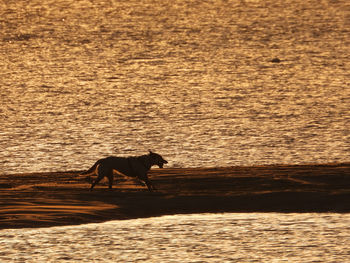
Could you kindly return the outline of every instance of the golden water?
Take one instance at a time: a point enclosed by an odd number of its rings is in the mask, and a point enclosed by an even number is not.
[[[163,154],[171,166],[210,166],[249,165],[271,163],[315,163],[349,161],[350,79],[350,7],[347,0],[209,1],[147,1],[32,0],[28,1],[0,1],[0,8],[0,173],[68,170],[88,168],[96,159],[109,155],[131,155],[144,154],[149,148]],[[271,62],[278,57],[281,63]]]
[[[350,242],[350,215],[344,214],[305,214],[252,213],[246,214],[222,214],[180,215],[155,218],[107,222],[107,223],[76,226],[32,229],[0,230],[0,262],[135,262],[269,262],[348,262],[350,258],[349,246]]]

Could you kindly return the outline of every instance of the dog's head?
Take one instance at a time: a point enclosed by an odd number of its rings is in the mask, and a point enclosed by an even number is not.
[[[149,154],[151,163],[153,165],[157,165],[160,167],[158,168],[163,168],[163,165],[168,163],[162,156],[149,150]]]

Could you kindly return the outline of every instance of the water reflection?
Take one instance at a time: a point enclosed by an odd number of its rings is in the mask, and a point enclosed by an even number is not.
[[[2,262],[22,261],[29,262],[53,262],[70,261],[89,262],[93,261],[112,262],[237,262],[311,262],[319,261],[326,262],[345,262],[350,256],[348,249],[350,233],[350,215],[344,214],[313,214],[244,213],[240,214],[211,214],[167,216],[156,218],[116,221],[99,224],[91,224],[76,226],[34,229],[0,230],[0,243],[1,247],[0,258]]]
[[[327,1],[302,0],[244,1],[189,1],[178,0],[174,2],[154,1],[151,6],[148,1],[71,1],[35,0],[31,1],[8,1],[1,5],[0,34],[0,99],[1,143],[0,162],[1,172],[31,172],[82,169],[97,159],[114,154],[126,156],[144,154],[148,148],[163,154],[171,160],[170,166],[195,166],[199,167],[275,163],[316,163],[348,161],[349,137],[348,127],[349,111],[349,23],[347,0]],[[271,63],[274,57],[279,57],[282,63]]]

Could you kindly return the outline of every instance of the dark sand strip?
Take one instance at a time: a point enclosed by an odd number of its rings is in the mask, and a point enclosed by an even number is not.
[[[159,191],[150,194],[146,188],[132,179],[118,178],[113,190],[108,190],[106,183],[98,185],[93,192],[89,192],[89,183],[86,176],[79,176],[79,172],[65,172],[0,175],[0,229],[10,228],[43,227],[62,225],[70,225],[121,219],[157,216],[171,214],[190,213],[225,212],[337,212],[346,213],[350,212],[350,163],[340,164],[318,165],[241,167],[194,169],[155,169],[150,172],[150,177]]]

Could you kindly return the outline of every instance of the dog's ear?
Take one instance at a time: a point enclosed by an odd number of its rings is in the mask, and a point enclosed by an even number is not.
[[[152,154],[154,153],[150,150],[148,150],[150,154]]]

